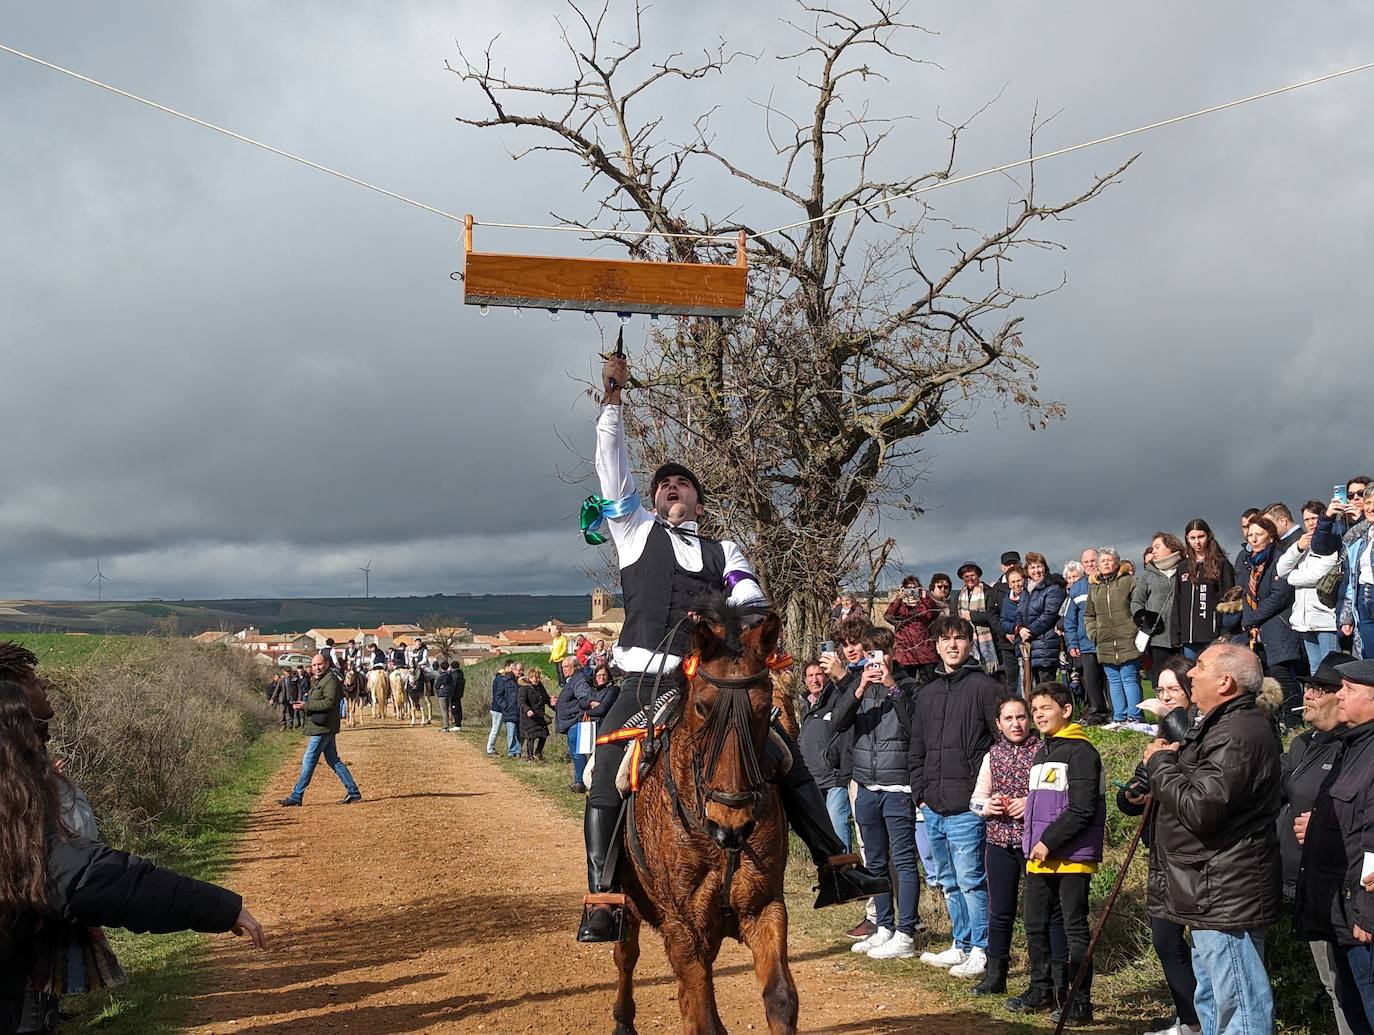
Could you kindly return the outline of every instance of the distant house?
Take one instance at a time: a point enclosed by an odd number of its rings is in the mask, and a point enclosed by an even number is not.
[[[380,624],[375,631],[377,643],[384,648],[394,647],[400,640],[412,644],[416,638],[422,638],[424,631],[419,625],[403,623]]]
[[[590,625],[607,629],[611,633],[607,638],[618,638],[623,628],[625,617],[624,609],[615,605],[615,597],[604,587],[597,586],[591,595],[592,607]]]
[[[236,634],[229,644],[254,654],[312,653],[317,649],[313,637],[303,633],[256,634],[245,633]]]
[[[314,628],[306,631],[305,635],[312,637],[314,649],[321,649],[326,646],[326,641],[332,639],[335,647],[344,647],[351,639],[359,646],[367,646],[377,641],[377,630],[368,630],[356,628]]]

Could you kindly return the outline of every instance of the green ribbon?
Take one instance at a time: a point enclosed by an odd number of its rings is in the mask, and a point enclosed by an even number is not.
[[[586,498],[581,505],[580,518],[580,528],[585,541],[591,545],[601,545],[607,541],[608,536],[598,531],[604,524],[606,520],[627,516],[640,507],[640,496],[633,492],[630,496],[618,501],[592,495]]]

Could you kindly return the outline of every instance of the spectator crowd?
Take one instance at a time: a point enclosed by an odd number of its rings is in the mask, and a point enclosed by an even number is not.
[[[1175,1013],[1154,1025],[1152,1035],[1273,1032],[1275,1019],[1265,939],[1286,909],[1331,1003],[1341,1034],[1374,1032],[1374,558],[1374,478],[1359,476],[1335,487],[1331,500],[1249,509],[1239,518],[1243,547],[1229,559],[1206,520],[1155,534],[1138,561],[1112,547],[1089,547],[1057,572],[1040,552],[1005,551],[994,579],[972,560],[950,574],[908,575],[878,622],[848,594],[834,602],[831,637],[803,669],[799,747],[824,793],[837,836],[856,844],[870,870],[892,873],[893,894],[878,896],[852,931],[853,951],[878,960],[912,958],[973,982],[975,996],[1006,993],[1015,919],[1022,917],[1030,980],[1005,1006],[1015,1012],[1052,1011],[1053,1020],[1080,1025],[1093,1021],[1089,886],[1103,859],[1109,807],[1137,820],[1148,852],[1147,916]],[[1090,728],[1142,733],[1136,773],[1113,794]],[[953,935],[951,945],[919,951],[919,898],[930,885],[941,888]]]

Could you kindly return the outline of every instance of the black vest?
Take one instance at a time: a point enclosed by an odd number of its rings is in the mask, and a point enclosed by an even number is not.
[[[677,562],[669,529],[656,522],[649,533],[641,557],[620,572],[626,619],[617,644],[624,650],[640,646],[650,651],[663,650],[680,656],[684,654],[690,641],[690,627],[684,625],[669,644],[662,645],[663,638],[706,593],[722,591],[725,573],[725,555],[721,542],[705,537],[699,537],[703,566],[700,572],[686,571]]]

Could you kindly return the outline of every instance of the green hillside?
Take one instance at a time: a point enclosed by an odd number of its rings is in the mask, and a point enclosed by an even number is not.
[[[552,618],[571,623],[586,622],[591,614],[589,595],[434,595],[419,597],[323,598],[121,601],[11,601],[0,603],[0,631],[51,632],[83,632],[105,635],[156,633],[167,635],[189,635],[208,630],[236,630],[252,625],[266,632],[303,631],[312,627],[373,627],[385,623],[422,623],[425,618],[441,614],[482,633],[535,626]]]

